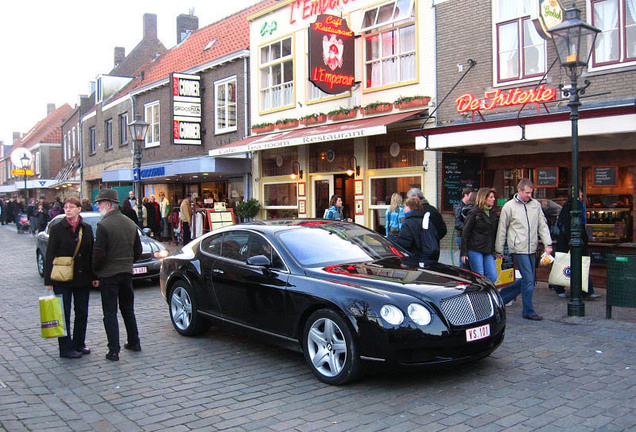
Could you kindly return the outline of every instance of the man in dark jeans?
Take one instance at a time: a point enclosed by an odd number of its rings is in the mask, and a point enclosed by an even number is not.
[[[133,263],[141,256],[142,248],[137,226],[119,210],[117,191],[110,189],[101,189],[96,199],[97,205],[102,218],[97,225],[93,256],[93,269],[99,279],[102,300],[103,320],[108,342],[108,352],[105,358],[112,361],[119,360],[120,345],[119,340],[119,327],[117,315],[117,308],[118,302],[127,333],[127,342],[123,348],[134,351],[141,351],[139,335],[134,310],[134,296],[132,280]]]

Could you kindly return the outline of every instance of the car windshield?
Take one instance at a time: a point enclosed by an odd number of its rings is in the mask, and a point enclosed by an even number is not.
[[[382,236],[355,225],[351,225],[352,228],[345,228],[341,226],[328,225],[321,227],[305,227],[284,231],[279,234],[279,239],[302,266],[323,266],[338,263],[363,262],[376,260],[391,257],[399,257],[403,254]]]

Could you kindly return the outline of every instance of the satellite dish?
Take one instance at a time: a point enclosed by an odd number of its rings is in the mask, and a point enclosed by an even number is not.
[[[19,147],[12,151],[11,156],[11,161],[16,167],[25,168],[31,165],[33,161],[33,155],[27,148]],[[25,160],[23,160],[24,156],[28,157],[28,161],[25,165]]]

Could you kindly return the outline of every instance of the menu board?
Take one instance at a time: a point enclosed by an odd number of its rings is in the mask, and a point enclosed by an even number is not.
[[[614,166],[598,166],[593,168],[593,187],[613,187],[617,186],[617,175],[618,167]]]
[[[455,205],[459,203],[462,197],[462,188],[471,187],[476,190],[481,186],[481,158],[478,156],[470,156],[451,154],[443,154],[443,169],[442,176],[443,180],[442,195],[442,212],[453,212]]]
[[[536,173],[535,186],[538,188],[554,188],[558,186],[558,167],[545,167],[541,168],[537,168]]]

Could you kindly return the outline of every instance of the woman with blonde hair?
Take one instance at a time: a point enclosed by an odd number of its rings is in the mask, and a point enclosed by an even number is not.
[[[393,193],[390,201],[390,205],[385,214],[386,232],[386,237],[390,240],[394,241],[397,239],[405,217],[404,211],[403,200],[402,196],[398,193]]]
[[[469,262],[471,270],[482,275],[486,276],[494,283],[497,279],[497,272],[495,262],[495,253],[494,246],[497,230],[498,220],[494,206],[495,202],[495,190],[490,188],[480,188],[477,193],[474,206],[467,216],[462,233],[461,246],[461,257],[462,263]]]

